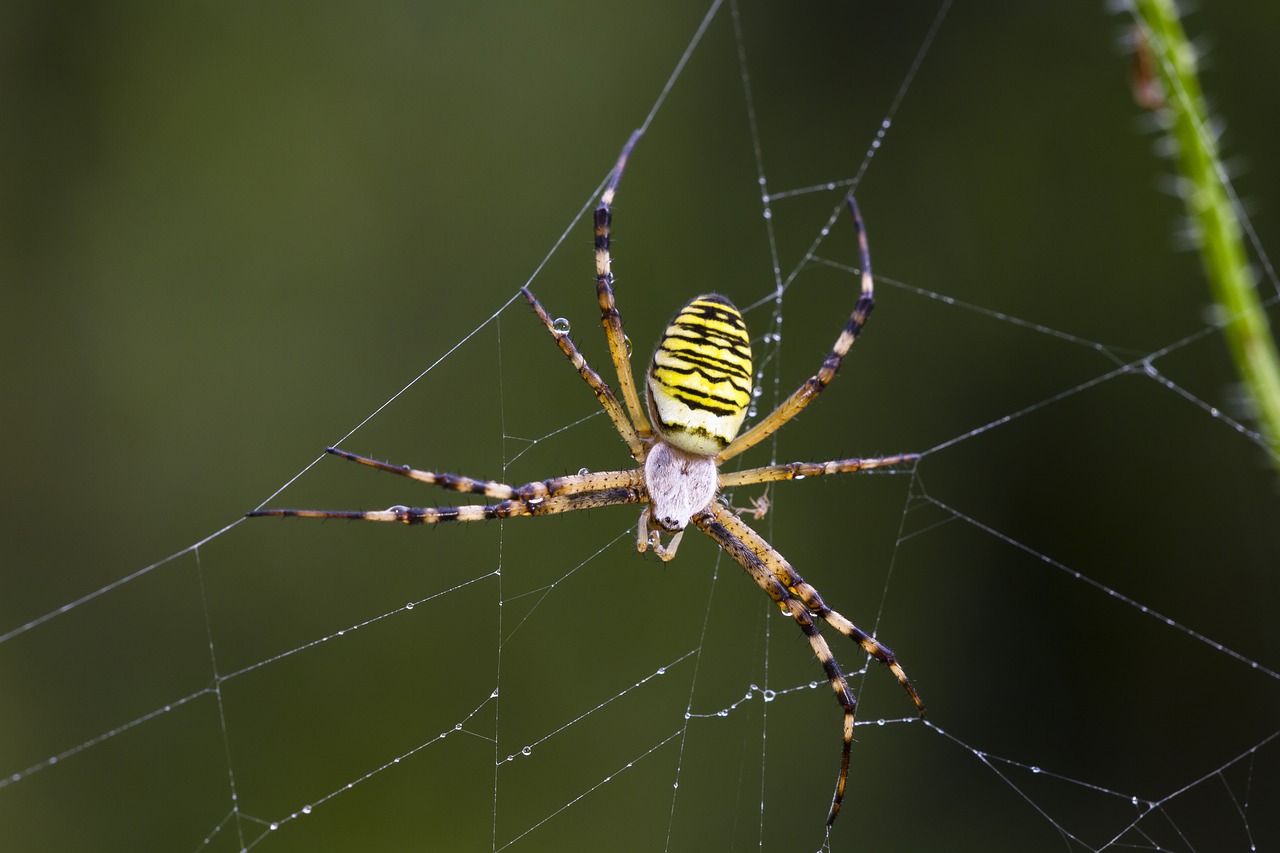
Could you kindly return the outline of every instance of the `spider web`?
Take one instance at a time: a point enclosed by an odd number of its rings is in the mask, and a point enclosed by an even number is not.
[[[801,12],[717,1],[708,7],[419,9],[388,4],[297,20],[261,10],[128,10],[66,23],[37,6],[15,17],[15,126],[6,263],[14,308],[6,321],[9,556],[0,613],[4,685],[0,821],[7,849],[561,849],[575,844],[633,849],[1267,850],[1279,839],[1275,474],[1240,398],[1194,254],[1171,247],[1181,202],[1152,189],[1164,167],[1126,88],[1125,18],[1071,3],[995,12],[963,4],[810,4]],[[839,198],[854,186],[867,221],[877,278],[877,312],[828,394],[742,464],[921,451],[913,471],[777,485],[758,527],[834,607],[893,647],[931,709],[922,724],[891,677],[830,637],[861,701],[849,796],[829,836],[823,827],[839,757],[839,713],[800,633],[707,539],[691,534],[668,565],[635,555],[632,509],[439,529],[235,520],[255,504],[344,508],[448,504],[456,497],[316,455],[329,442],[398,462],[518,483],[628,461],[606,417],[515,295],[528,282],[608,379],[584,217],[623,139],[646,126],[615,206],[617,294],[639,365],[671,313],[694,293],[717,290],[735,298],[753,332],[762,413],[816,368],[852,304],[857,252]],[[1274,78],[1275,10],[1257,3],[1246,16],[1206,8],[1189,25],[1219,40],[1206,81],[1229,125],[1228,151],[1275,151],[1275,126],[1246,81]],[[1275,324],[1274,202],[1247,208],[1262,291]],[[1275,199],[1274,170],[1260,161],[1233,178],[1243,198]],[[741,489],[729,501],[748,508],[760,489]]]

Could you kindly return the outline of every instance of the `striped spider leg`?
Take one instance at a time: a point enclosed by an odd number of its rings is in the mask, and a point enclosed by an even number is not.
[[[409,524],[434,524],[554,514],[604,506],[640,503],[645,499],[639,470],[584,473],[537,481],[518,486],[457,475],[420,470],[359,455],[329,446],[325,452],[353,462],[456,492],[483,495],[500,501],[492,504],[472,504],[449,507],[412,507],[397,505],[384,510],[351,510],[259,509],[246,513],[250,517],[286,517],[398,522]]]
[[[855,225],[862,262],[861,290],[852,314],[819,371],[758,424],[739,436],[751,398],[753,373],[750,340],[743,317],[729,299],[714,293],[695,297],[680,310],[660,338],[644,378],[647,414],[642,410],[623,325],[614,297],[610,247],[611,206],[629,156],[642,134],[637,130],[626,143],[607,181],[593,222],[598,305],[621,395],[621,401],[526,287],[521,293],[562,352],[593,391],[638,467],[627,470],[590,472],[515,485],[394,465],[331,447],[326,451],[346,460],[456,492],[486,497],[496,502],[449,507],[394,507],[376,511],[257,509],[248,515],[346,519],[431,524],[551,514],[623,504],[643,504],[636,537],[638,551],[652,551],[664,562],[672,559],[689,524],[708,535],[750,574],[780,608],[795,619],[823,669],[844,712],[841,765],[827,825],[835,821],[843,800],[849,769],[856,698],[817,624],[825,622],[891,670],[923,715],[923,704],[891,651],[830,607],[776,550],[719,499],[720,491],[735,487],[848,473],[915,462],[920,457],[911,454],[865,459],[786,463],[722,473],[719,465],[770,436],[817,397],[832,380],[874,306],[868,244],[860,215],[852,196],[846,200]],[[767,510],[767,501],[756,503],[757,517]]]
[[[615,303],[610,246],[612,212],[611,207],[626,164],[632,150],[643,134],[643,130],[635,130],[625,145],[612,171],[594,215],[594,245],[598,302],[601,310],[601,319],[606,335],[619,383],[619,388],[636,431],[643,440],[651,439],[653,431],[641,407],[630,363],[630,343],[623,331],[622,320]]]
[[[820,369],[768,415],[745,433],[739,435],[718,454],[718,462],[722,463],[755,445],[774,433],[812,402],[827,386],[835,376],[874,307],[874,290],[869,249],[866,233],[854,196],[850,193],[846,198],[846,203],[854,221],[860,253],[861,275],[861,290],[850,317]]]
[[[817,590],[803,579],[783,556],[734,512],[720,503],[714,503],[692,519],[692,523],[718,543],[800,627],[825,673],[843,712],[841,764],[827,824],[832,825],[838,816],[844,797],[851,757],[856,705],[856,699],[840,666],[814,620],[815,615],[860,645],[864,652],[889,668],[914,702],[921,716],[925,713],[924,705],[892,651],[825,604]],[[854,471],[904,461],[908,456],[870,460],[847,460],[861,465],[845,470]]]

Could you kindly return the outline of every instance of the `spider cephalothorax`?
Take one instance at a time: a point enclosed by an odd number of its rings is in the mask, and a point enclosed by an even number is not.
[[[639,551],[653,550],[663,561],[672,559],[684,530],[692,524],[719,544],[802,629],[843,711],[841,764],[827,824],[839,814],[848,776],[856,699],[816,622],[826,622],[892,671],[923,715],[923,704],[890,650],[825,604],[819,595],[769,543],[719,500],[719,491],[743,486],[864,470],[916,461],[917,455],[781,464],[722,473],[722,463],[761,442],[802,410],[831,382],[875,304],[866,235],[852,194],[847,199],[861,254],[860,291],[852,313],[820,369],[766,417],[739,436],[752,395],[752,355],[744,318],[727,298],[710,293],[693,299],[678,313],[658,343],[645,380],[649,417],[643,413],[631,367],[629,347],[615,303],[609,244],[612,201],[628,158],[641,133],[637,131],[624,147],[595,212],[594,227],[598,303],[618,381],[617,395],[588,364],[562,325],[553,321],[527,287],[521,292],[561,349],[594,392],[639,467],[607,472],[587,472],[515,486],[394,465],[333,448],[329,452],[352,461],[457,492],[484,495],[498,502],[450,507],[394,507],[375,511],[256,509],[248,515],[354,519],[421,524],[541,515],[622,504],[644,504],[636,539]]]

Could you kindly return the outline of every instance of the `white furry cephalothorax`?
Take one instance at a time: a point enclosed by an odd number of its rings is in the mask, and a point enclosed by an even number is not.
[[[704,456],[687,453],[664,441],[658,441],[652,447],[645,461],[645,478],[649,499],[649,510],[653,523],[668,532],[674,533],[685,529],[694,514],[707,507],[715,497],[717,490],[717,468],[714,456]]]

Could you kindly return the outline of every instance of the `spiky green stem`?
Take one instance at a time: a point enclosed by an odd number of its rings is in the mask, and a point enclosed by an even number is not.
[[[1139,49],[1149,51],[1150,69],[1159,81],[1170,123],[1169,132],[1174,141],[1176,167],[1187,186],[1183,194],[1193,228],[1199,239],[1199,251],[1213,298],[1222,310],[1225,324],[1223,329],[1231,355],[1253,406],[1253,412],[1274,464],[1280,472],[1280,358],[1249,267],[1241,225],[1208,119],[1199,81],[1195,53],[1187,39],[1173,0],[1133,0],[1133,10],[1143,44]]]

